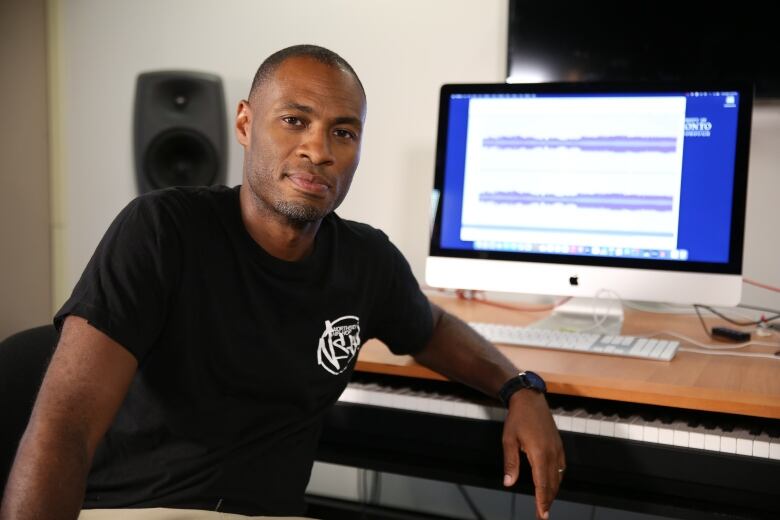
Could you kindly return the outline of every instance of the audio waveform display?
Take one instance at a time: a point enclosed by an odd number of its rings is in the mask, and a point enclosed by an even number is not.
[[[539,204],[565,204],[574,205],[580,208],[593,209],[626,210],[648,210],[662,212],[673,211],[673,200],[672,196],[652,195],[629,195],[617,193],[564,195],[523,193],[513,191],[506,192],[482,192],[479,196],[480,202],[490,202],[500,204],[520,204],[524,205]]]
[[[487,137],[483,139],[483,147],[489,148],[510,149],[559,148],[578,148],[583,151],[602,152],[649,152],[674,153],[677,148],[677,139],[673,137],[639,137],[617,136],[584,137],[572,139],[541,138],[533,138],[518,136],[500,136],[496,137]]]

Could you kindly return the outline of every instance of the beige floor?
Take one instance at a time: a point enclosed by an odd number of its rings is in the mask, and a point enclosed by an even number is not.
[[[276,519],[293,520],[317,520],[306,517],[279,517],[257,516],[248,516],[200,510],[157,508],[142,508],[140,509],[98,509],[84,510],[80,513],[79,520],[242,520],[255,519],[272,520]]]

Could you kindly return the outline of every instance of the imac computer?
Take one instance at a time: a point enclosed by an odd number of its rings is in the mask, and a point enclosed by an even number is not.
[[[426,281],[431,287],[594,298],[605,294],[617,299],[684,304],[737,305],[741,299],[744,225],[753,85],[735,81],[685,82],[671,84],[625,83],[453,84],[441,88],[430,250],[426,263]]]

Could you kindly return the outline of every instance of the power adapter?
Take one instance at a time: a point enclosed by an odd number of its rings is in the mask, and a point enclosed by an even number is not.
[[[751,340],[751,335],[749,332],[745,332],[725,327],[712,327],[711,332],[712,336],[716,338],[736,342],[745,342]]]

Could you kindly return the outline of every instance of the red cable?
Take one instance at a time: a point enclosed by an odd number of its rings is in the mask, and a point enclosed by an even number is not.
[[[755,281],[751,279],[743,277],[743,282],[752,285],[765,289],[772,291],[779,292],[780,292],[780,288],[776,287],[770,285]]]

